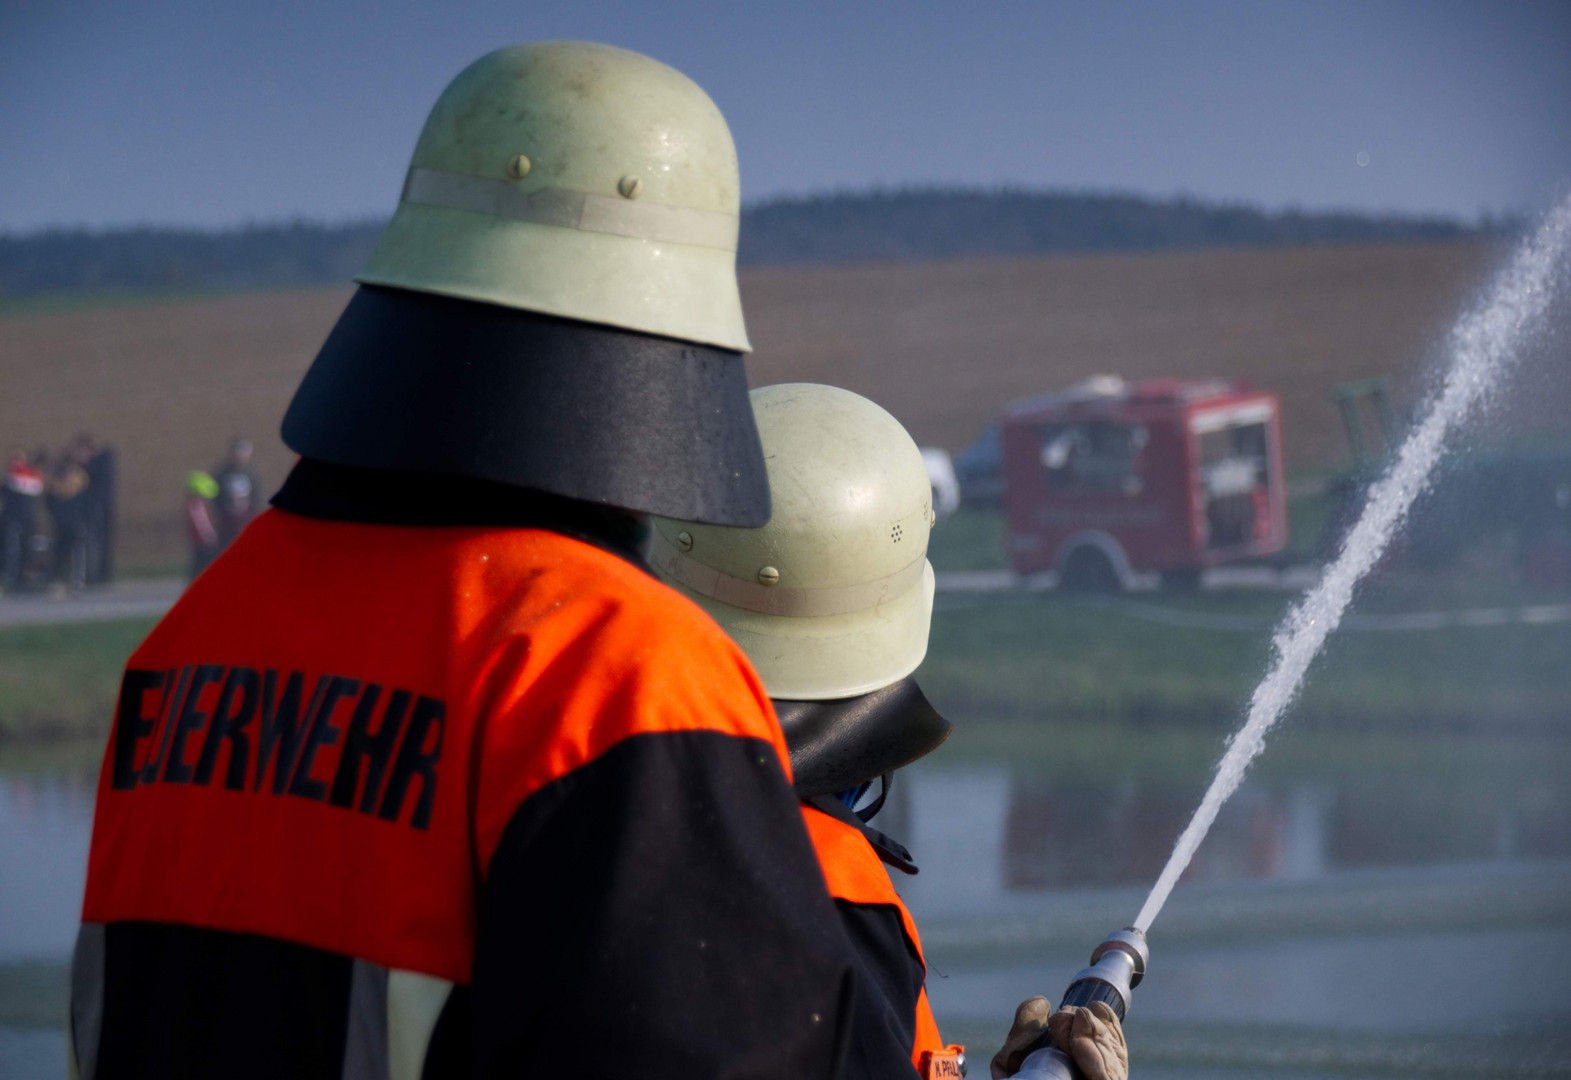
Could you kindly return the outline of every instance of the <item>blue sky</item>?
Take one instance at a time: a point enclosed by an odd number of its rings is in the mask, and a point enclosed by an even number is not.
[[[50,225],[155,223],[212,226],[301,216],[330,220],[390,213],[424,113],[449,78],[476,56],[505,43],[538,38],[589,38],[644,51],[685,71],[708,90],[728,116],[740,147],[745,198],[926,183],[1116,190],[1299,206],[1461,214],[1538,208],[1571,184],[1571,2],[1247,2],[758,4],[667,0],[661,3],[387,1],[383,2],[0,0],[0,230],[27,231]]]

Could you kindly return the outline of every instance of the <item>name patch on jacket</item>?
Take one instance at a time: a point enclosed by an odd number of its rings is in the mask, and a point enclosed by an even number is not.
[[[121,791],[152,783],[218,785],[233,791],[300,797],[399,822],[412,788],[419,790],[407,822],[418,830],[429,828],[445,723],[445,704],[441,700],[344,676],[197,663],[167,670],[126,670],[120,694],[112,754],[112,787]]]

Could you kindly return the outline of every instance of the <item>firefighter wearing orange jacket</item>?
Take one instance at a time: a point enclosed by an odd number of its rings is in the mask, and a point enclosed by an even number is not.
[[[651,561],[662,577],[708,611],[746,651],[772,698],[790,750],[795,788],[841,922],[856,948],[864,982],[877,989],[877,1023],[859,1020],[849,1076],[957,1076],[960,1047],[946,1046],[935,1024],[925,993],[925,964],[916,927],[884,867],[917,873],[909,851],[868,824],[884,803],[894,771],[935,750],[952,727],[928,702],[911,676],[926,653],[936,581],[925,554],[933,518],[930,484],[920,452],[898,421],[875,404],[848,391],[814,384],[786,384],[753,390],[751,397],[768,468],[774,511],[769,525],[755,531],[657,518],[650,540]],[[1088,1080],[1125,1080],[1128,1068],[1115,1064],[1124,1044],[1115,1018],[1072,1052]],[[1009,1046],[1033,1042],[1046,1019],[1045,1002],[1034,998],[1010,1037]]]
[[[101,776],[81,932],[74,957],[70,1049],[80,1077],[393,1078],[476,1076],[833,1077],[843,1070],[860,976],[832,912],[787,774],[787,749],[763,688],[741,652],[702,612],[651,577],[639,558],[649,511],[746,528],[769,518],[768,484],[744,385],[745,337],[733,270],[739,193],[731,138],[714,104],[681,74],[639,55],[594,44],[554,43],[499,50],[470,66],[443,93],[421,134],[397,212],[283,420],[284,440],[303,457],[267,510],[196,581],[129,660]]]

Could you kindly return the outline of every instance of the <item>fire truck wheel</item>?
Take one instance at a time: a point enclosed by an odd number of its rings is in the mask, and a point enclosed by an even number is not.
[[[1063,591],[1085,593],[1109,593],[1122,591],[1122,583],[1110,558],[1099,549],[1089,546],[1075,548],[1065,561],[1059,579],[1059,586]]]

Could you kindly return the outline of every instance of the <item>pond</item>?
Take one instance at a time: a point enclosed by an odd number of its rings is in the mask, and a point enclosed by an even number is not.
[[[68,954],[75,937],[85,879],[87,848],[91,831],[96,772],[82,766],[62,770],[52,769],[34,774],[0,775],[0,965],[21,960],[60,958]]]
[[[1260,1076],[1403,1075],[1477,1067],[1472,1075],[1525,1075],[1571,1063],[1571,1046],[1556,1032],[1571,1029],[1571,795],[1559,740],[1502,751],[1498,742],[1410,742],[1361,769],[1312,733],[1283,750],[1284,767],[1255,776],[1226,809],[1152,934],[1152,972],[1137,994],[1128,1034],[1141,1080]],[[897,882],[923,930],[930,963],[930,995],[946,1036],[968,1042],[982,1072],[1018,1000],[1033,993],[1056,996],[1102,935],[1129,922],[1199,794],[1215,732],[1193,733],[1194,753],[1163,751],[1098,771],[1081,754],[1045,755],[1020,749],[1054,739],[1048,728],[962,728],[951,749],[900,773],[878,825],[910,845],[924,872]],[[67,761],[0,768],[0,1076],[59,1077],[63,1035],[27,987],[60,994],[80,903],[97,766],[81,754]],[[1073,736],[1096,745],[1152,736],[1111,729]],[[1482,1037],[1463,1041],[1452,1034],[1463,1017]]]
[[[920,863],[933,864],[934,872],[900,883],[909,902],[934,911],[960,903],[985,906],[1028,894],[1091,887],[1150,885],[1164,866],[1177,832],[1195,807],[1204,777],[1187,789],[1167,778],[1128,773],[1099,776],[1059,775],[1008,762],[951,764],[921,762],[898,775],[877,823],[881,829],[908,840]],[[1390,771],[1371,779],[1329,774],[1296,778],[1283,783],[1249,782],[1223,809],[1181,882],[1212,885],[1258,881],[1312,881],[1354,870],[1571,858],[1571,785],[1529,766],[1508,781],[1470,786],[1434,781],[1391,761]]]

